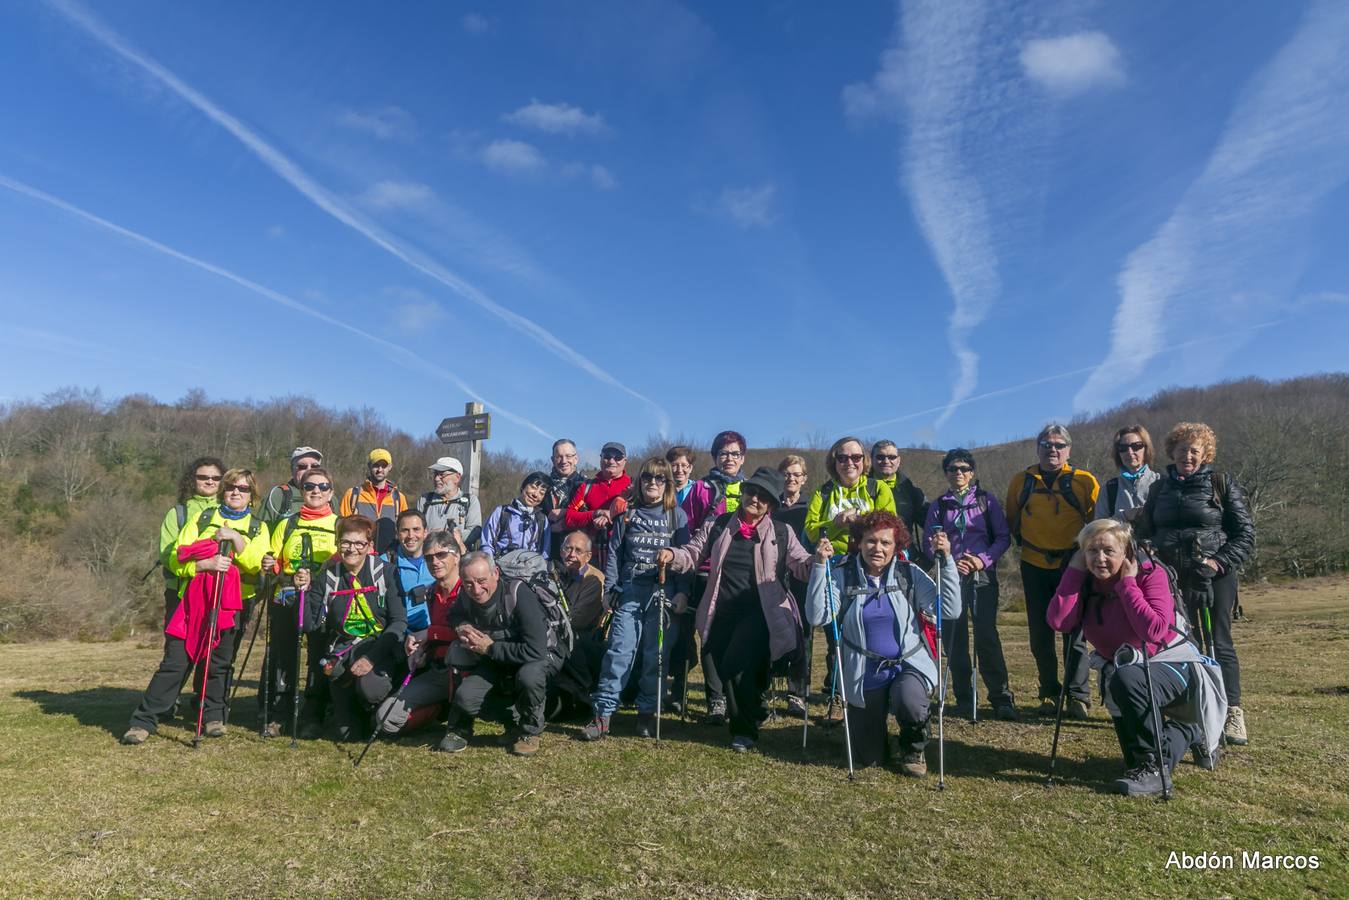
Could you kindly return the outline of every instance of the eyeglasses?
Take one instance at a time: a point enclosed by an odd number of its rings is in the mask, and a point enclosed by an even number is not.
[[[947,473],[962,474],[966,474],[975,471],[972,467],[964,465],[954,465],[947,468]]]
[[[228,486],[224,489],[226,493],[233,492],[240,493],[251,494],[251,487],[245,483],[243,484],[234,484]]]
[[[613,452],[608,452],[603,454],[602,455],[601,459],[608,461],[615,461],[622,460],[626,458],[624,454]]]
[[[1039,446],[1041,449],[1058,451],[1066,450],[1070,445],[1070,444],[1063,442],[1039,441]]]
[[[784,479],[795,480],[803,480],[807,477],[805,473],[794,473],[794,472],[783,472]]]
[[[331,489],[331,483],[327,482],[308,482],[302,485],[303,489],[307,492],[323,492]]]
[[[1124,452],[1128,451],[1139,452],[1144,450],[1146,446],[1145,442],[1139,441],[1128,443],[1120,443],[1116,445],[1117,452]]]
[[[666,483],[666,477],[662,475],[648,473],[644,473],[640,475],[640,480],[645,483],[658,484],[662,485]]]
[[[842,464],[845,463],[850,463],[854,465],[860,465],[865,459],[865,455],[861,453],[848,454],[838,453],[834,457],[835,462]]]
[[[357,551],[366,549],[369,545],[369,541],[356,541],[344,540],[339,542],[340,549],[345,550],[352,550]]]
[[[882,454],[878,453],[873,456],[876,461],[884,461],[888,462],[900,460],[899,454]]]
[[[207,483],[212,483],[222,481],[222,475],[201,475],[199,474],[195,476],[196,481]]]
[[[743,452],[738,450],[719,450],[716,455],[719,458],[738,459],[743,457]]]
[[[428,560],[443,561],[449,557],[457,555],[452,552],[453,551],[445,550],[424,554]]]

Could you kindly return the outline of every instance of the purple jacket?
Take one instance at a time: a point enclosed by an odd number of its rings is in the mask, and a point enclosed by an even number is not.
[[[979,489],[977,482],[965,496],[963,503],[956,498],[953,491],[948,491],[929,505],[923,536],[924,546],[930,555],[932,551],[930,538],[933,526],[940,524],[951,542],[953,557],[957,559],[966,553],[979,557],[987,570],[991,570],[1010,546],[1011,536],[1008,522],[997,498],[990,492],[984,492],[987,515],[980,511],[976,496]],[[960,534],[955,524],[961,505],[966,519],[965,533]],[[992,541],[988,540],[991,529]]]

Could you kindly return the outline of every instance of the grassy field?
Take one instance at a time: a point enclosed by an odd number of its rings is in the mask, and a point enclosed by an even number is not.
[[[469,750],[454,757],[429,752],[440,731],[377,747],[354,772],[349,747],[314,741],[294,750],[237,728],[193,752],[188,729],[173,721],[139,749],[116,744],[160,654],[152,643],[0,645],[0,782],[5,810],[0,839],[3,895],[122,896],[668,895],[731,896],[872,895],[929,896],[1349,896],[1349,579],[1251,589],[1243,598],[1250,621],[1237,625],[1251,745],[1229,751],[1216,774],[1181,764],[1174,801],[1130,800],[1103,793],[1121,765],[1108,719],[1065,726],[1060,785],[1043,784],[1053,723],[1030,715],[1022,723],[947,721],[947,790],[874,768],[848,783],[840,738],[812,726],[808,751],[800,750],[801,723],[779,719],[766,730],[759,754],[732,755],[722,731],[667,720],[661,745],[621,737],[592,746],[577,742],[575,727],[549,728],[541,755],[531,761],[509,757],[486,727]],[[1023,618],[1005,614],[1002,629],[1016,691],[1027,701],[1035,696]],[[1242,851],[1320,856],[1319,871],[1242,870]],[[1232,871],[1181,871],[1165,868],[1171,850],[1235,855]],[[245,725],[254,718],[251,672],[235,717]],[[631,714],[616,718],[616,733],[631,732]]]

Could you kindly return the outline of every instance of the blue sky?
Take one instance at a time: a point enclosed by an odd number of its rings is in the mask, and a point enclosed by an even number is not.
[[[7,327],[0,332],[0,395],[26,399],[68,384],[175,399],[195,387],[228,400],[306,392],[327,405],[376,407],[397,427],[424,433],[475,396],[494,410],[494,444],[541,456],[552,436],[572,435],[585,447],[667,431],[702,438],[732,426],[758,445],[852,432],[941,445],[1000,440],[1171,385],[1344,369],[1349,294],[1349,3],[851,3],[688,4],[618,0],[583,4],[326,4],[31,3],[0,7],[0,279]]]

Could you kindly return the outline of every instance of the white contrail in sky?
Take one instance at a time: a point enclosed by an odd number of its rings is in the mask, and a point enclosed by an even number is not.
[[[662,434],[669,433],[670,417],[655,401],[632,389],[539,324],[499,304],[469,282],[434,261],[406,247],[361,217],[286,156],[251,129],[156,61],[136,50],[82,6],[72,0],[48,0],[49,5],[99,43],[146,73],[230,133],[270,169],[321,209],[399,260],[492,314],[596,379],[648,405],[656,416]]]
[[[511,411],[488,399],[454,373],[423,358],[392,342],[355,327],[344,321],[325,314],[302,302],[216,265],[185,253],[86,211],[60,198],[0,174],[0,187],[41,202],[144,246],[225,279],[281,305],[356,335],[383,348],[391,361],[412,371],[445,379],[453,384],[466,394],[482,402],[504,417],[550,440],[554,436],[527,418]]]

